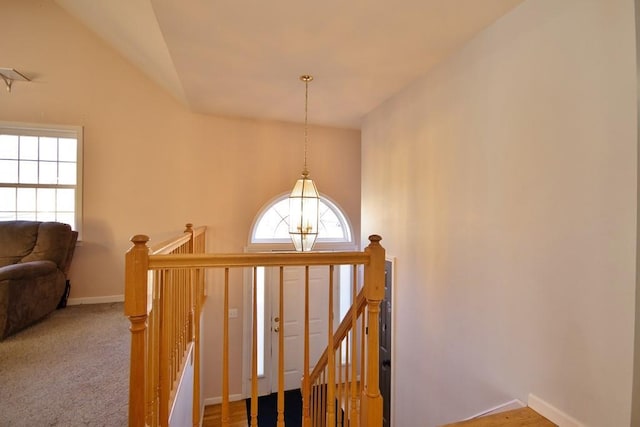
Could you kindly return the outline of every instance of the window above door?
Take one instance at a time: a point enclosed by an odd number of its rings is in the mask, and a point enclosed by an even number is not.
[[[261,211],[254,222],[250,238],[250,244],[287,245],[293,247],[289,234],[289,208],[288,193],[278,197],[266,205]],[[353,245],[353,234],[347,217],[337,205],[326,197],[321,194],[319,203],[320,207],[319,214],[319,226],[317,244],[331,243],[334,248],[338,244],[344,244]]]

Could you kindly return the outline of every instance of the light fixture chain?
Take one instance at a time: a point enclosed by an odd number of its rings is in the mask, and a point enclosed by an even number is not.
[[[303,176],[307,177],[309,173],[307,167],[307,162],[308,140],[308,84],[313,80],[313,76],[309,75],[302,75],[299,79],[305,83],[305,108],[304,131],[304,163]]]
[[[307,131],[308,123],[308,88],[309,78],[304,79],[305,83],[305,117],[304,140],[304,168],[303,172],[306,176],[308,174],[307,163],[307,156],[308,134],[308,129]]]

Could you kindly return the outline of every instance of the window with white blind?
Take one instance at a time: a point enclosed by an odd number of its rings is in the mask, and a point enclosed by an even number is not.
[[[82,199],[82,127],[4,123],[0,121],[0,221],[15,220],[57,221],[69,224],[73,229],[80,232]]]

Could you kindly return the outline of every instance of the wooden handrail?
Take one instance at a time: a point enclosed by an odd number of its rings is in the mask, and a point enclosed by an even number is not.
[[[154,255],[171,254],[171,252],[184,245],[190,241],[192,236],[186,233],[184,235],[169,239],[160,243],[150,246],[149,251],[150,255]]]
[[[192,224],[188,223],[183,235],[180,235],[150,246],[149,249],[149,254],[154,255],[171,254],[173,251],[191,241],[192,243],[196,237],[206,233],[206,226],[200,226],[194,229]]]
[[[332,351],[336,351],[341,342],[354,325],[353,326],[352,313],[355,307],[358,317],[363,312],[367,302],[363,290],[360,290],[356,298],[355,303],[351,305],[337,329],[333,338],[333,346]],[[320,356],[312,372],[309,377],[312,384],[319,375],[327,364],[328,358],[328,348],[325,348],[324,352]]]
[[[149,255],[149,269],[182,268],[226,268],[262,266],[307,266],[340,265],[351,265],[355,264],[368,265],[369,257],[360,252],[280,252],[276,253],[266,252],[260,253],[220,254],[183,254]]]

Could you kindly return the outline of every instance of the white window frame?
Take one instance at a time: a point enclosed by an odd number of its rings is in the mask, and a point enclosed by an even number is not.
[[[339,205],[330,198],[321,193],[320,196],[320,201],[326,205],[335,215],[341,223],[347,237],[343,239],[323,237],[320,233],[312,250],[356,250],[357,246],[354,240],[354,233],[353,228],[348,218]],[[263,216],[276,204],[288,198],[289,193],[283,193],[273,198],[262,207],[254,219],[250,233],[247,251],[261,250],[295,250],[293,243],[289,237],[283,238],[265,238],[259,239],[255,238],[256,230]]]
[[[10,183],[0,182],[0,187],[9,188],[74,188],[75,192],[74,218],[75,224],[74,230],[78,232],[78,240],[80,241],[82,237],[82,229],[83,219],[82,212],[83,202],[82,198],[83,192],[83,126],[62,125],[7,122],[0,121],[0,134],[26,136],[68,138],[75,138],[77,142],[76,165],[76,185],[42,184],[32,184]]]

